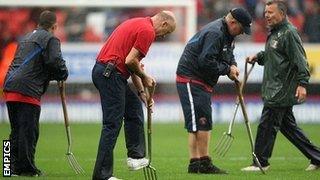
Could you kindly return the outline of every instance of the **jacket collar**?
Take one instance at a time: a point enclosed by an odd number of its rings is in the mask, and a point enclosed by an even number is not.
[[[285,17],[285,19],[270,29],[271,32],[276,31],[287,25],[289,23],[287,19]]]
[[[234,40],[233,39],[235,38],[229,33],[227,24],[225,19],[225,15],[222,19],[222,29],[225,34],[227,38],[228,39]]]

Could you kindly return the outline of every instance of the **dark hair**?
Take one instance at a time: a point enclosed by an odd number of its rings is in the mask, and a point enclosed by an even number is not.
[[[279,10],[285,14],[283,15],[287,15],[287,3],[283,0],[268,0],[266,3],[266,5],[276,4]]]
[[[48,10],[43,11],[40,15],[39,22],[39,26],[48,30],[49,29],[56,23],[56,15],[52,12]]]

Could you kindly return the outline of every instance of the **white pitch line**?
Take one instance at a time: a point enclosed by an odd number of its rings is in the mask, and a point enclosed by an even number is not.
[[[213,159],[221,159],[233,161],[245,161],[253,159],[249,156],[239,156],[237,157],[226,157],[220,158],[213,157]],[[307,160],[306,158],[302,157],[285,157],[277,156],[275,157],[271,157],[270,160],[293,160],[298,161],[296,160],[302,161]],[[67,158],[38,158],[37,161],[46,161],[44,162],[51,161],[62,161],[66,159]],[[79,157],[78,161],[91,162],[93,162],[97,159],[93,158],[89,158],[81,159]],[[114,161],[120,162],[124,162],[127,160],[125,159],[114,159]],[[174,159],[178,159],[180,160],[184,158],[170,158],[171,160]],[[154,158],[157,159],[164,159],[162,158]]]
[[[283,157],[277,156],[279,157],[271,157],[270,160],[307,160],[306,158],[302,157]],[[228,159],[232,161],[241,161],[253,159],[251,157],[247,157],[241,156],[243,157],[235,157],[225,158],[223,159]]]

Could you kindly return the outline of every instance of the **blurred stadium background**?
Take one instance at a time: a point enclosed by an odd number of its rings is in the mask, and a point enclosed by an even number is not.
[[[56,35],[62,42],[62,51],[70,73],[67,83],[67,103],[71,122],[101,122],[101,114],[100,99],[91,81],[91,69],[95,62],[95,58],[103,43],[118,24],[129,18],[140,16],[150,16],[163,9],[168,9],[174,12],[178,18],[177,30],[171,35],[154,43],[147,56],[143,61],[147,71],[156,78],[158,85],[156,90],[154,120],[158,122],[183,122],[182,112],[175,86],[175,72],[178,60],[186,42],[193,34],[205,24],[226,14],[231,8],[241,6],[247,8],[254,18],[252,36],[243,35],[236,39],[236,48],[234,52],[240,69],[244,71],[244,58],[263,49],[267,34],[263,17],[264,0],[138,0],[121,0],[117,1],[99,0],[40,0],[6,1],[0,0],[0,83],[2,83],[7,67],[11,62],[16,44],[22,36],[31,31],[36,27],[40,12],[45,9],[49,9],[57,13],[59,29]],[[320,105],[320,0],[288,0],[289,8],[289,19],[297,28],[303,40],[311,70],[311,83],[308,89],[308,99],[306,103],[295,107],[294,109],[298,122],[313,122],[320,123],[319,113]],[[233,111],[233,106],[235,102],[235,91],[234,84],[227,78],[221,77],[213,95],[213,117],[215,123],[230,121]],[[249,117],[251,121],[256,121],[260,116],[263,104],[260,98],[260,89],[263,71],[261,67],[256,66],[249,78],[245,94]],[[47,93],[42,99],[42,105],[41,122],[63,122],[61,105],[58,94],[56,83],[51,83]],[[1,97],[0,106],[0,122],[8,122],[7,110]],[[237,121],[242,122],[242,116],[238,113]]]

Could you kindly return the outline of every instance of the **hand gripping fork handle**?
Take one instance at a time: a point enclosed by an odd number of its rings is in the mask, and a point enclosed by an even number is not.
[[[245,104],[244,103],[244,99],[241,90],[241,83],[237,80],[235,80],[236,87],[242,111],[243,114],[246,127],[249,138],[251,149],[253,159],[255,163],[259,168],[262,173],[265,174],[265,172],[262,167],[255,153],[254,152],[254,145],[252,133],[250,126],[250,125],[247,113]]]
[[[75,157],[71,151],[71,130],[69,124],[68,114],[67,111],[65,93],[65,83],[62,81],[58,81],[58,86],[62,104],[64,118],[65,126],[67,137],[67,141],[68,145],[66,154],[67,158],[68,161],[71,167],[75,172],[77,174],[84,173],[84,171],[77,161]]]
[[[223,134],[215,148],[214,151],[216,154],[222,157],[224,157],[230,148],[234,139],[234,137],[232,134],[232,130],[239,106],[239,97],[237,97],[237,98],[233,115],[233,117],[229,124],[228,131],[223,133]],[[241,85],[240,89],[242,93],[243,91],[243,89],[252,70],[253,70],[254,64],[252,64],[248,72],[247,68],[248,70],[247,65],[249,63],[245,63],[245,65],[244,78],[243,76],[244,81]]]
[[[152,120],[152,116],[151,105],[153,102],[152,98],[154,93],[155,88],[155,84],[152,88],[146,88],[145,90],[147,94],[148,99],[147,100],[147,151],[149,160],[149,164],[145,167],[143,169],[144,179],[147,180],[157,180],[157,175],[155,167],[154,168],[151,164],[152,160],[152,125],[151,127]]]

